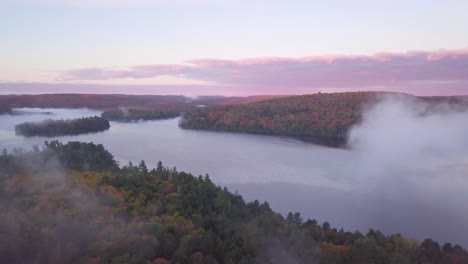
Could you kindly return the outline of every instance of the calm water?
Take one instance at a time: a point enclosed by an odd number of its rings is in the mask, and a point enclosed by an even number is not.
[[[427,173],[431,175],[430,180],[424,183],[424,188],[415,188],[419,183],[413,185],[392,180],[381,181],[371,177],[361,176],[370,174],[362,161],[366,159],[365,154],[347,150],[323,147],[288,138],[254,135],[187,130],[178,128],[178,118],[169,120],[129,123],[121,123],[111,122],[111,129],[105,132],[69,137],[56,137],[62,141],[76,140],[103,144],[116,158],[122,165],[129,161],[138,162],[143,159],[153,168],[160,159],[166,166],[176,166],[178,170],[188,171],[196,175],[208,173],[213,181],[221,185],[227,185],[230,190],[238,190],[247,200],[258,199],[262,201],[267,200],[272,208],[282,213],[290,211],[299,211],[305,217],[316,218],[320,221],[329,221],[333,226],[342,227],[348,230],[366,230],[370,227],[380,229],[386,233],[401,233],[406,236],[419,239],[431,237],[441,242],[450,241],[468,246],[468,207],[467,182],[463,179],[440,180],[437,175],[442,174],[436,170],[415,171],[414,174]],[[87,116],[100,115],[99,111],[84,109],[22,109],[22,115],[0,115],[0,148],[12,149],[16,147],[30,148],[34,144],[40,145],[46,140],[52,140],[44,137],[25,138],[14,134],[14,125],[26,121],[40,121],[47,118],[73,118]],[[467,172],[466,168],[457,168],[457,175]],[[402,172],[396,170],[391,173]]]

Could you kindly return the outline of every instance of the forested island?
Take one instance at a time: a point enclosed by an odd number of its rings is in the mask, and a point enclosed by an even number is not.
[[[8,113],[11,115],[52,115],[52,112],[48,111],[36,112],[38,111],[32,111],[20,109],[13,109]]]
[[[131,163],[120,167],[109,152],[102,146],[91,143],[71,142],[64,144],[57,141],[52,141],[28,151],[16,149],[9,154],[5,149],[0,156],[0,218],[2,222],[0,231],[0,263],[7,263],[257,263],[376,263],[380,264],[407,263],[468,263],[468,252],[460,246],[447,243],[441,244],[428,238],[421,242],[408,239],[398,234],[387,236],[376,230],[371,229],[366,233],[346,231],[332,227],[328,222],[320,223],[313,219],[303,219],[299,213],[290,213],[285,217],[271,210],[267,202],[245,202],[241,195],[215,185],[207,175],[198,177],[163,166],[160,161],[155,169],[149,169],[144,161],[136,165]]]
[[[180,112],[176,110],[158,110],[146,108],[113,108],[115,109],[105,110],[100,116],[111,121],[128,122],[143,120],[143,121],[152,120],[156,120],[172,118],[180,116]]]
[[[365,108],[374,104],[384,97],[396,96],[405,99],[410,99],[431,104],[448,104],[466,108],[468,104],[467,97],[419,97],[403,94],[379,92],[348,92],[344,93],[324,93],[276,98],[250,103],[244,103],[233,105],[217,106],[186,112],[180,122],[180,128],[250,133],[258,134],[279,135],[297,137],[311,142],[327,145],[341,145],[345,143],[350,128],[361,121]]]
[[[85,117],[76,119],[56,120],[49,119],[39,122],[27,122],[16,125],[15,128],[16,135],[21,135],[27,137],[40,136],[49,137],[69,135],[74,135],[90,133],[104,131],[110,128],[109,120],[99,117],[95,116],[93,117]]]
[[[378,93],[364,92],[350,93],[318,94],[277,98],[259,102],[235,105],[219,106],[193,111],[186,113],[180,123],[181,128],[264,134],[292,136],[306,139],[339,144],[344,143],[350,127],[361,120],[361,111],[363,105],[377,98]]]

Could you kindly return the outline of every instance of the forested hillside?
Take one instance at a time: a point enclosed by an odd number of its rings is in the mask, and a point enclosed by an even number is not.
[[[0,162],[0,263],[239,263],[454,263],[468,263],[468,254],[461,246],[448,244],[441,245],[429,238],[421,242],[406,239],[400,235],[384,236],[381,232],[371,229],[365,234],[333,228],[327,222],[320,224],[312,219],[303,219],[299,213],[290,214],[285,218],[271,210],[268,203],[245,202],[240,195],[217,186],[206,176],[195,177],[190,174],[164,167],[160,161],[156,169],[149,169],[144,162],[119,167],[111,154],[100,145],[89,143],[72,142],[65,144],[54,141],[28,151],[17,149],[10,153],[3,151]]]
[[[109,121],[105,119],[100,117],[95,116],[93,117],[85,117],[76,119],[56,120],[49,119],[39,122],[27,122],[16,125],[15,128],[16,135],[20,135],[28,137],[37,136],[41,136],[50,137],[66,135],[75,135],[103,131],[109,129],[110,125]]]
[[[185,113],[180,123],[181,128],[223,131],[254,133],[262,134],[291,136],[314,140],[318,143],[331,144],[339,144],[344,143],[350,128],[361,120],[364,109],[371,105],[384,96],[397,96],[435,104],[439,103],[456,104],[466,106],[466,97],[417,97],[409,95],[374,92],[349,92],[347,93],[324,93],[278,98],[251,103],[223,106],[217,106],[205,109],[200,109]]]
[[[30,107],[43,108],[75,108],[86,107],[96,109],[105,109],[123,106],[121,107],[147,107],[156,108],[171,105],[177,107],[184,107],[188,105],[186,102],[188,98],[183,96],[140,95],[116,95],[94,94],[43,94],[41,95],[0,95],[0,105],[10,108]]]
[[[180,115],[180,112],[173,110],[164,110],[166,111],[144,108],[116,108],[104,111],[101,115],[104,118],[111,121],[128,122],[142,120],[155,120],[166,119],[176,117]]]
[[[143,108],[161,111],[175,111],[182,112],[197,109],[197,105],[226,105],[262,101],[276,96],[260,96],[238,97],[210,96],[201,96],[196,98],[192,98],[178,95],[135,95],[113,94],[40,94],[38,95],[0,95],[0,114],[3,108],[6,111],[13,108],[29,107],[36,108],[78,108],[85,107],[93,109],[107,110],[115,108],[125,107],[132,108]]]
[[[186,113],[180,124],[182,128],[200,129],[267,134],[303,137],[335,139],[340,142],[345,138],[350,127],[361,119],[361,109],[363,104],[376,98],[377,94],[368,92],[352,93],[320,94],[286,97],[268,100],[254,103],[229,106],[220,106]]]

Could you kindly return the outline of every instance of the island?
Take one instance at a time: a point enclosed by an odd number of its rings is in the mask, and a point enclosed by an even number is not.
[[[126,122],[154,120],[167,119],[176,117],[180,115],[180,111],[167,109],[163,110],[154,109],[146,108],[131,108],[119,107],[121,108],[116,108],[104,111],[100,116],[111,121]]]
[[[12,115],[18,115],[16,116],[27,115],[52,115],[52,112],[50,111],[34,111],[19,109],[12,109],[9,113]]]
[[[199,109],[185,113],[180,123],[180,128],[249,133],[288,136],[296,137],[304,140],[327,145],[337,145],[344,144],[349,128],[361,120],[361,109],[364,104],[376,98],[377,93],[365,92],[358,92],[354,93],[318,94],[277,98],[251,103],[221,106]]]
[[[394,97],[434,105],[433,109],[438,109],[437,105],[441,106],[448,105],[462,109],[467,109],[468,101],[466,97],[420,97],[404,94],[384,92],[346,92],[344,93],[322,93],[274,98],[254,102],[240,103],[233,105],[220,105],[197,109],[193,111],[185,112],[179,124],[181,128],[191,129],[249,133],[295,137],[304,141],[330,146],[345,146],[349,131],[355,125],[361,122],[365,110],[385,98]]]
[[[74,135],[90,133],[104,131],[110,128],[110,124],[108,120],[97,116],[92,117],[85,117],[76,119],[56,120],[49,119],[39,122],[27,122],[19,124],[15,126],[15,133],[22,136],[29,137],[37,136],[50,137],[70,135]]]

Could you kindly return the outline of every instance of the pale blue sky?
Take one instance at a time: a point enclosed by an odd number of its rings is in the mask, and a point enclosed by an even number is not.
[[[116,1],[106,0],[86,1],[56,0],[0,0],[0,81],[7,82],[27,81],[56,82],[61,72],[72,69],[101,67],[129,67],[134,65],[183,63],[188,60],[202,58],[235,59],[262,57],[299,57],[331,54],[348,55],[352,54],[369,55],[379,52],[404,52],[410,50],[433,51],[439,49],[468,49],[468,1],[399,1],[274,1],[216,1],[204,0],[174,1],[124,0]],[[177,82],[173,76],[141,80],[113,80],[108,83],[170,83]]]

